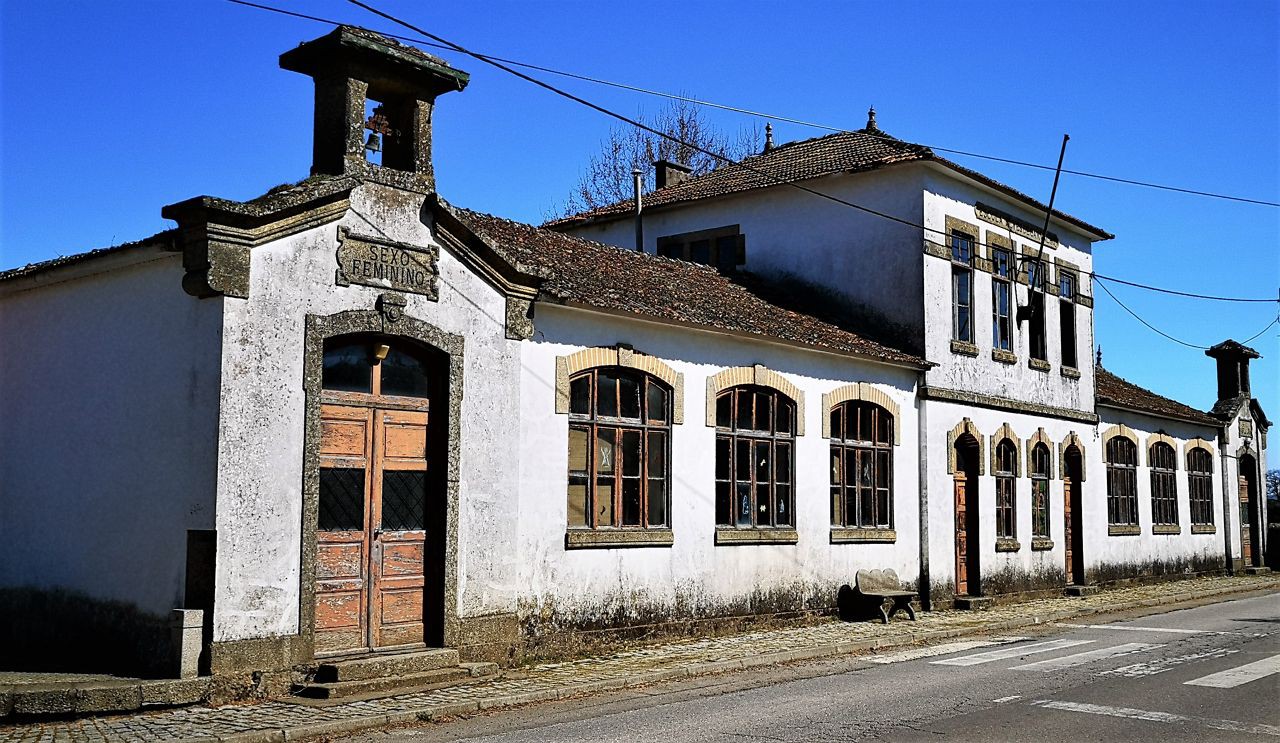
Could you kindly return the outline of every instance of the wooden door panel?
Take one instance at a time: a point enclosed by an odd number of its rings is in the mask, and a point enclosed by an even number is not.
[[[372,590],[372,642],[376,648],[424,642],[425,542],[427,538],[425,519],[429,480],[426,476],[428,443],[427,413],[422,411],[379,410],[375,413],[377,489],[372,516],[377,527],[374,533],[376,553],[371,572]]]
[[[1238,479],[1239,486],[1241,549],[1241,558],[1246,566],[1252,565],[1252,543],[1251,534],[1252,520],[1250,510],[1250,492],[1248,479],[1240,475]]]
[[[966,478],[956,476],[954,485],[955,495],[955,520],[956,578],[956,593],[960,595],[968,595],[968,560],[967,527],[968,520],[967,509],[967,483]]]
[[[317,653],[350,652],[368,647],[368,562],[369,558],[368,515],[370,480],[367,472],[372,442],[372,414],[367,408],[334,405],[321,405],[320,476],[320,498],[316,540],[315,648]]]
[[[1075,577],[1073,573],[1073,544],[1074,534],[1072,526],[1072,491],[1074,486],[1070,479],[1064,479],[1063,491],[1064,515],[1065,571],[1067,585],[1075,584]]]

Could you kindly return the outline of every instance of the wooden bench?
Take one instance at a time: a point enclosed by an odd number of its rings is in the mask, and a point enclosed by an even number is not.
[[[905,610],[912,621],[917,620],[910,600],[916,596],[915,592],[901,590],[899,579],[895,571],[891,569],[884,570],[859,570],[856,575],[856,586],[859,593],[869,599],[874,600],[884,623],[889,623],[890,619],[900,610]],[[886,611],[886,601],[892,599],[892,608]]]

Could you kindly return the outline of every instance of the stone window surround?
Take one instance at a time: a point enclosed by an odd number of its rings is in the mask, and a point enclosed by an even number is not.
[[[948,457],[947,474],[954,474],[956,470],[955,443],[965,434],[969,434],[976,440],[978,449],[977,463],[979,476],[984,475],[986,470],[984,452],[986,439],[968,417],[964,417],[947,435],[947,447]]]
[[[1087,465],[1085,454],[1086,450],[1084,445],[1080,438],[1074,431],[1070,431],[1064,439],[1058,446],[1058,463],[1060,478],[1065,478],[1066,467],[1065,460],[1066,449],[1074,444],[1080,454],[1081,464],[1081,483],[1086,479],[1085,472]]]
[[[1102,444],[1104,452],[1108,442],[1113,438],[1120,436],[1128,439],[1133,443],[1135,447],[1140,448],[1139,438],[1135,432],[1125,424],[1121,423],[1110,426],[1102,435]]]
[[[1214,447],[1212,443],[1199,437],[1187,440],[1184,444],[1182,449],[1184,458],[1189,455],[1192,450],[1196,448],[1203,448],[1210,454],[1211,474],[1212,470],[1213,459],[1216,455]]]
[[[746,385],[752,385],[771,389],[790,399],[796,406],[796,415],[795,436],[799,438],[805,434],[805,392],[781,375],[759,364],[751,366],[729,367],[708,377],[706,384],[706,426],[716,428],[716,402],[720,393],[731,388]]]
[[[821,403],[823,412],[822,438],[831,439],[830,411],[836,406],[847,401],[862,401],[877,405],[885,409],[894,419],[894,436],[893,445],[900,445],[902,425],[900,406],[884,392],[871,383],[865,382],[858,382],[845,385],[823,394]]]
[[[1046,246],[1045,264],[1060,266],[1057,272],[1048,271],[1046,277],[1046,290],[1049,295],[1058,296],[1057,284],[1047,280],[1051,272],[1055,277],[1063,269],[1077,273],[1077,292],[1073,303],[1089,309],[1094,308],[1094,297],[1084,291],[1088,274],[1069,262],[1047,254],[1048,246]],[[989,255],[990,247],[982,254],[983,245],[996,245],[1003,248],[1003,242],[1008,239],[995,234],[988,230],[983,242],[975,245],[975,258],[971,266],[975,272],[991,273],[992,265]],[[950,247],[926,238],[923,242],[923,253],[951,262]],[[1015,263],[1018,255],[1034,255],[1038,253],[1038,245],[1009,242],[1011,246],[1021,246],[1013,250]],[[947,216],[947,225],[955,224],[960,231],[967,231],[972,224]],[[1014,277],[1015,282],[1027,286],[1026,272],[1017,271]]]
[[[1134,466],[1135,473],[1142,465],[1142,456],[1141,447],[1137,434],[1130,428],[1121,422],[1110,427],[1102,434],[1102,446],[1104,466],[1108,462],[1106,453],[1107,445],[1111,439],[1118,437],[1128,439],[1135,448],[1135,456],[1136,462]],[[1108,536],[1128,536],[1141,534],[1140,522],[1132,524],[1108,524]],[[1139,519],[1141,514],[1135,514]],[[1108,491],[1108,498],[1112,497]],[[1136,483],[1135,485],[1135,498],[1136,496]]]
[[[962,266],[970,271],[968,304],[969,312],[970,340],[955,339],[956,299],[954,295],[954,283],[951,299],[952,311],[951,352],[965,355],[978,356],[978,349],[976,344],[977,334],[976,318],[974,312],[977,294],[973,279],[977,271],[985,267],[990,273],[990,265],[981,255],[981,232],[978,226],[945,214],[944,219],[945,236],[946,242],[943,247],[946,257],[953,267]],[[952,256],[951,238],[956,231],[971,236],[973,242],[970,261],[966,264],[955,261]]]
[[[1165,443],[1175,452],[1174,461],[1174,472],[1180,469],[1178,462],[1179,458],[1176,455],[1180,448],[1174,438],[1162,432],[1156,432],[1147,437],[1145,452],[1147,459],[1146,466],[1150,469],[1150,452],[1153,446],[1157,443]]]
[[[580,372],[591,368],[615,366],[634,369],[650,374],[668,384],[672,390],[672,425],[683,424],[684,392],[684,375],[653,356],[638,352],[628,345],[620,343],[613,346],[589,347],[564,356],[556,356],[555,379],[555,413],[569,415],[570,378]]]
[[[990,460],[990,466],[992,473],[997,471],[996,451],[998,443],[1005,439],[1009,439],[1013,445],[1015,457],[1013,476],[1017,478],[1021,478],[1023,471],[1023,463],[1021,453],[1022,441],[1016,435],[1006,421],[991,435]]]
[[[1046,473],[1049,480],[1055,479],[1054,464],[1052,455],[1056,447],[1053,441],[1046,433],[1042,427],[1039,427],[1035,433],[1025,441],[1025,454],[1028,465],[1028,472],[1030,472],[1030,464],[1032,460],[1032,453],[1037,443],[1043,443],[1049,451],[1050,455],[1048,465],[1049,471]],[[1061,474],[1061,469],[1059,469],[1059,477]]]

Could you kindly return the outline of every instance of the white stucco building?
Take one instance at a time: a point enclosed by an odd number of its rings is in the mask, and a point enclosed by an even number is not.
[[[1203,413],[1118,379],[1093,363],[1092,247],[1108,233],[1056,211],[1040,257],[1042,204],[874,128],[786,145],[696,179],[670,182],[647,198],[641,252],[627,203],[537,228],[451,206],[434,191],[430,124],[438,95],[466,87],[468,77],[438,59],[362,30],[343,28],[282,55],[281,66],[316,80],[313,176],[244,203],[199,196],[163,208],[176,227],[149,239],[0,273],[0,344],[26,350],[0,356],[0,586],[10,625],[25,624],[35,653],[76,627],[67,660],[114,672],[155,673],[144,660],[165,644],[164,617],[173,608],[204,609],[206,670],[229,677],[313,667],[328,658],[445,647],[475,660],[557,656],[628,634],[830,609],[859,568],[893,568],[929,608],[1040,594],[1117,580],[1232,571],[1261,565],[1260,488],[1269,422],[1249,393],[1249,349],[1229,341],[1217,347],[1219,405]],[[366,124],[385,138],[380,164],[366,160],[364,136]],[[844,205],[782,184],[779,177],[849,202]]]

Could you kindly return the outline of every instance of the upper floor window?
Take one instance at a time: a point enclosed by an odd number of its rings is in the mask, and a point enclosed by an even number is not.
[[[1137,445],[1125,436],[1115,436],[1105,444],[1105,455],[1107,475],[1107,487],[1108,521],[1109,525],[1138,525],[1137,488]]]
[[[953,312],[953,340],[970,344],[974,343],[974,333],[972,325],[973,283],[973,263],[974,236],[953,230],[951,238]]]
[[[1172,446],[1164,442],[1157,442],[1149,449],[1149,460],[1151,483],[1152,525],[1178,525],[1178,513],[1176,491],[1176,453]]]
[[[1075,369],[1077,365],[1077,351],[1075,298],[1077,289],[1077,277],[1073,272],[1061,271],[1059,278],[1059,305],[1062,366]]]
[[[739,224],[722,227],[661,237],[657,241],[657,251],[659,255],[717,267],[722,270],[731,270],[746,264],[745,247],[745,236],[741,234]]]
[[[760,386],[739,386],[721,392],[716,398],[716,505],[717,525],[728,527],[789,527],[794,525],[794,441],[796,425],[796,410],[794,401],[777,391]]]
[[[587,370],[570,379],[569,434],[568,522],[569,528],[641,527],[666,527],[669,523],[671,390],[656,378],[642,372],[619,367],[604,367]]]
[[[1017,465],[1017,446],[1010,440],[1004,437],[997,445],[995,452],[996,506],[996,538],[1001,539],[1016,539],[1016,487]]]
[[[1212,502],[1212,475],[1213,467],[1212,456],[1208,450],[1202,447],[1197,447],[1190,450],[1187,455],[1187,464],[1189,492],[1190,517],[1193,525],[1207,525],[1214,524]]]
[[[832,525],[839,527],[892,529],[893,525],[893,476],[892,471],[894,432],[894,418],[887,410],[870,402],[854,400],[838,404],[830,410]]]
[[[1047,267],[1042,261],[1028,259],[1026,268],[1029,288],[1028,293],[1028,301],[1030,311],[1028,333],[1028,350],[1030,358],[1041,361],[1047,361],[1047,350],[1044,295]]]
[[[993,248],[991,252],[992,273],[993,347],[1001,350],[1010,351],[1012,342],[1012,325],[1011,316],[1012,294],[1012,253],[1007,250]]]
[[[1033,537],[1039,537],[1046,538],[1050,537],[1050,525],[1049,514],[1050,510],[1049,485],[1050,461],[1050,451],[1047,445],[1043,443],[1036,443],[1031,452],[1030,471],[1032,486],[1032,515]]]

